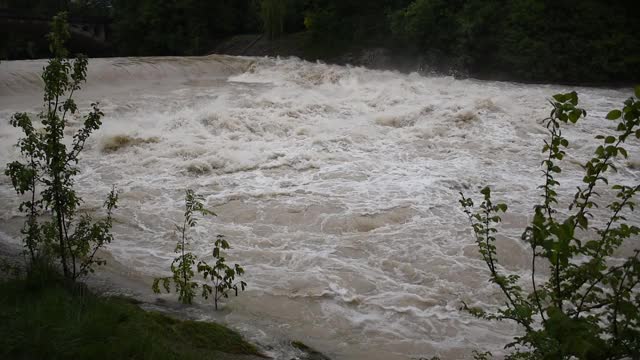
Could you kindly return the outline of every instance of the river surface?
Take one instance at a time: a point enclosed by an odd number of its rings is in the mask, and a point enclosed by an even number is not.
[[[224,321],[267,349],[276,357],[289,359],[285,344],[290,339],[300,340],[336,359],[408,359],[438,355],[444,359],[469,358],[472,349],[488,349],[499,355],[503,345],[522,330],[512,325],[481,321],[459,311],[462,301],[475,305],[500,303],[502,299],[488,280],[487,267],[480,261],[467,221],[458,204],[460,190],[474,197],[484,185],[491,184],[495,197],[511,205],[498,240],[500,262],[506,271],[526,275],[530,262],[526,245],[518,240],[534,202],[539,200],[541,145],[547,134],[540,122],[550,111],[548,97],[573,88],[433,77],[306,62],[300,60],[213,56],[196,58],[91,59],[88,83],[77,98],[83,110],[97,100],[105,114],[103,126],[89,141],[81,159],[77,184],[84,210],[96,213],[114,183],[120,191],[113,242],[106,248],[112,257],[133,276],[144,278],[167,275],[176,239],[175,224],[182,221],[185,188],[194,189],[219,216],[200,222],[192,233],[191,249],[201,257],[209,258],[215,234],[224,234],[232,246],[227,259],[245,266],[248,291],[227,301],[222,311],[214,313],[210,304],[191,309],[201,318]],[[572,142],[560,177],[563,200],[570,198],[581,180],[579,162],[584,162],[595,147],[596,133],[614,134],[613,123],[602,119],[606,113],[632,94],[630,89],[577,88],[581,102],[590,115],[578,126],[567,126],[564,135]],[[19,158],[15,143],[20,134],[7,123],[14,111],[39,112],[42,100],[42,84],[38,77],[45,61],[0,62],[0,164]],[[6,176],[0,175],[0,241],[19,243],[20,213],[16,210],[19,201]],[[632,140],[629,160],[620,159],[614,180],[631,185],[640,182],[640,147]],[[69,119],[68,135],[80,126],[82,118]],[[640,224],[639,215],[631,215],[628,222]],[[174,295],[161,295],[168,302],[176,301]]]

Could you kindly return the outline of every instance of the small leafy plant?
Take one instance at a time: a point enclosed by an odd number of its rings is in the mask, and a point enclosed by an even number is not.
[[[197,219],[195,215],[199,214],[203,216],[210,215],[216,216],[215,213],[205,208],[203,202],[204,198],[188,188],[186,191],[184,221],[182,226],[176,224],[180,237],[176,245],[175,251],[178,255],[171,264],[172,277],[155,278],[151,288],[156,293],[161,293],[161,286],[167,293],[171,293],[171,283],[173,283],[180,302],[187,304],[191,304],[196,296],[198,287],[202,287],[201,296],[206,299],[213,294],[215,309],[218,310],[218,301],[222,298],[228,298],[229,290],[234,290],[237,297],[238,294],[238,284],[243,292],[247,284],[243,281],[234,282],[236,276],[241,276],[245,271],[237,264],[232,268],[227,265],[221,251],[231,247],[222,235],[218,235],[214,244],[213,257],[217,262],[212,267],[202,260],[198,261],[198,257],[188,250],[189,242],[188,229],[197,226]],[[204,280],[210,280],[212,285],[200,283],[194,280],[194,266],[197,262],[196,271],[203,274]]]
[[[64,277],[74,281],[79,277],[94,271],[94,265],[103,265],[105,261],[97,257],[98,250],[111,241],[112,213],[117,206],[118,193],[113,187],[104,204],[107,214],[106,219],[94,220],[88,213],[76,218],[77,210],[82,201],[74,189],[74,178],[80,171],[78,167],[79,157],[90,135],[100,128],[103,114],[96,103],[91,105],[92,109],[84,118],[83,126],[72,136],[70,150],[65,143],[65,129],[70,116],[76,115],[78,108],[72,97],[86,79],[88,59],[81,55],[73,60],[68,58],[68,53],[64,46],[69,37],[69,30],[65,13],[61,13],[52,20],[52,31],[49,35],[50,49],[53,55],[41,75],[44,82],[44,109],[38,116],[43,128],[37,128],[27,113],[17,113],[10,120],[11,125],[22,130],[24,137],[18,140],[17,146],[26,161],[15,161],[7,165],[5,173],[9,177],[16,192],[21,195],[28,194],[28,199],[21,203],[19,209],[28,217],[22,230],[25,248],[30,264],[54,259],[60,262]],[[50,212],[52,220],[43,222],[42,218]]]
[[[238,297],[238,285],[241,291],[245,290],[247,284],[243,281],[235,282],[235,277],[244,275],[244,269],[236,263],[233,268],[225,264],[225,259],[222,255],[221,250],[225,250],[230,248],[230,246],[223,236],[218,234],[213,251],[213,257],[215,261],[215,266],[210,266],[204,261],[200,261],[198,265],[198,272],[203,274],[205,280],[209,279],[213,286],[207,284],[203,284],[202,289],[202,296],[207,299],[209,295],[213,295],[214,304],[216,311],[218,308],[218,301],[223,298],[228,298],[229,291],[233,290]]]
[[[202,197],[194,193],[191,189],[186,190],[184,220],[182,226],[176,225],[180,238],[175,247],[175,253],[179,254],[173,261],[171,265],[171,272],[174,274],[170,277],[155,278],[153,283],[152,288],[155,293],[160,293],[160,283],[167,293],[170,292],[170,285],[172,281],[180,301],[185,304],[191,304],[195,296],[199,284],[193,280],[194,274],[193,267],[196,263],[197,259],[196,255],[188,251],[188,234],[187,229],[197,226],[197,218],[194,216],[199,213],[203,216],[216,214],[204,208]]]
[[[481,192],[484,199],[476,211],[473,201],[462,194],[460,202],[470,221],[480,253],[490,272],[490,281],[500,289],[505,299],[504,305],[494,312],[463,304],[464,309],[477,317],[490,320],[510,320],[524,328],[524,334],[505,346],[513,350],[507,359],[609,359],[640,358],[640,250],[637,245],[631,255],[623,259],[613,255],[625,241],[638,236],[640,227],[628,223],[624,213],[635,209],[634,199],[640,188],[640,184],[627,185],[621,184],[610,185],[605,173],[616,170],[614,159],[628,156],[624,143],[632,138],[640,138],[640,86],[635,91],[635,96],[625,101],[622,109],[609,112],[606,119],[617,122],[617,136],[595,136],[601,143],[596,149],[593,157],[583,165],[584,172],[583,185],[578,188],[566,211],[558,212],[557,175],[561,173],[560,163],[569,144],[561,130],[563,125],[576,122],[587,113],[578,107],[578,97],[575,92],[555,95],[551,102],[553,109],[544,123],[549,133],[542,150],[546,155],[543,163],[544,183],[538,187],[542,193],[540,203],[535,205],[532,222],[524,230],[521,238],[531,246],[531,289],[524,290],[520,276],[506,274],[499,268],[495,242],[496,226],[501,220],[499,214],[507,211],[507,204],[492,202],[490,187],[485,187]],[[599,210],[597,187],[609,186],[616,197]],[[549,276],[542,283],[536,268],[542,261],[549,269]]]

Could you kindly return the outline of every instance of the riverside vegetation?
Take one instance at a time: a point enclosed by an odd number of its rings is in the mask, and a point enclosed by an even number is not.
[[[107,214],[106,219],[94,221],[90,215],[84,214],[76,218],[78,206],[82,203],[82,198],[73,190],[74,178],[79,172],[78,163],[80,155],[90,135],[100,127],[103,114],[96,103],[91,104],[92,111],[84,117],[83,125],[73,136],[70,150],[65,144],[64,134],[69,118],[78,112],[73,96],[86,79],[88,59],[82,55],[74,60],[69,59],[64,43],[70,37],[65,13],[54,17],[52,24],[53,29],[49,36],[52,57],[41,75],[45,83],[44,96],[44,109],[38,116],[43,126],[42,130],[36,127],[27,113],[14,114],[10,124],[22,130],[24,137],[19,140],[17,145],[26,162],[14,161],[8,165],[5,174],[10,178],[14,188],[20,194],[28,194],[28,199],[20,205],[20,210],[28,217],[22,230],[29,263],[34,263],[54,259],[60,263],[64,277],[74,281],[80,277],[94,271],[94,265],[102,265],[104,261],[97,257],[98,250],[112,240],[112,212],[117,206],[117,193],[114,187],[104,203]],[[51,211],[52,219],[44,222],[40,220],[47,211]]]
[[[185,304],[191,304],[199,287],[201,288],[201,296],[207,300],[209,296],[213,297],[215,310],[218,310],[218,302],[223,298],[228,298],[229,293],[232,289],[237,297],[239,289],[244,292],[247,284],[243,281],[235,281],[236,276],[244,275],[244,269],[236,263],[233,268],[228,266],[221,251],[231,248],[223,235],[217,235],[212,255],[216,263],[212,266],[203,260],[198,260],[197,256],[188,250],[188,229],[196,226],[197,222],[196,214],[207,215],[215,215],[215,213],[205,208],[203,202],[203,198],[189,189],[186,191],[184,221],[182,226],[176,225],[180,238],[176,245],[175,252],[179,254],[172,262],[171,267],[172,277],[155,278],[152,287],[155,293],[161,293],[160,285],[168,294],[171,288],[170,286],[173,282],[180,301]],[[193,280],[194,274],[193,267],[198,261],[196,269],[202,276],[205,281],[209,280],[212,284],[200,283]]]
[[[244,0],[222,1],[198,0],[83,0],[73,1],[27,0],[4,0],[7,9],[34,14],[51,14],[66,9],[78,17],[98,15],[112,20],[110,35],[114,55],[124,56],[173,55],[200,55],[209,53],[224,39],[237,34],[264,33],[271,38],[289,34],[304,34],[290,37],[309,60],[326,59],[363,48],[387,48],[408,58],[422,59],[426,66],[443,71],[453,70],[477,77],[544,82],[601,83],[640,81],[640,24],[636,15],[637,0],[581,0],[352,0]],[[0,56],[12,59],[28,57],[30,53],[46,55],[46,46],[39,44],[37,37],[10,30],[0,36]]]
[[[0,358],[5,359],[147,359],[162,360],[233,359],[235,355],[263,357],[254,346],[244,341],[239,334],[223,326],[211,322],[183,321],[156,312],[142,310],[134,300],[121,297],[107,297],[95,295],[81,287],[70,287],[58,273],[56,267],[29,272],[21,277],[0,282]]]
[[[230,354],[262,356],[254,346],[245,342],[237,333],[214,323],[182,321],[157,313],[142,311],[133,300],[115,297],[101,297],[93,294],[78,280],[106,262],[99,258],[99,250],[111,241],[112,213],[117,206],[118,192],[113,188],[105,200],[106,218],[95,220],[88,214],[76,215],[83,199],[74,191],[74,176],[79,173],[79,157],[89,136],[100,127],[103,114],[96,103],[91,105],[92,111],[84,117],[83,125],[72,138],[68,150],[64,137],[67,121],[79,110],[72,97],[86,79],[88,59],[82,55],[71,61],[63,44],[70,36],[65,13],[54,17],[49,37],[52,57],[43,71],[45,109],[38,115],[42,126],[35,125],[27,113],[18,113],[11,118],[11,124],[21,129],[24,135],[16,144],[25,160],[9,163],[5,172],[18,194],[27,198],[18,208],[27,217],[22,231],[26,266],[3,266],[0,285],[0,358],[13,359],[181,359],[230,358]],[[236,285],[229,282],[231,272],[240,276],[244,270],[238,266],[230,270],[224,267],[224,259],[219,256],[221,248],[229,248],[227,241],[221,239],[215,244],[214,255],[219,261],[211,268],[203,262],[199,266],[213,281],[215,289],[203,284],[203,289],[214,293],[216,302]],[[183,247],[186,226],[195,226],[192,211],[208,213],[193,193],[188,190],[189,212],[183,230]],[[181,293],[182,299],[190,293]]]
[[[596,149],[593,157],[581,166],[585,173],[582,186],[578,187],[566,211],[559,210],[561,202],[558,192],[560,166],[570,142],[562,134],[562,126],[578,122],[587,112],[578,107],[578,97],[575,92],[555,95],[551,103],[553,108],[544,124],[550,134],[542,149],[546,158],[542,163],[544,183],[538,187],[542,193],[540,203],[535,205],[531,224],[524,229],[521,239],[531,246],[531,289],[524,289],[519,275],[509,274],[499,267],[495,242],[496,226],[501,220],[499,214],[507,211],[507,204],[492,202],[490,187],[485,187],[481,192],[484,198],[476,211],[473,200],[462,195],[460,202],[470,221],[480,253],[490,272],[490,281],[498,287],[504,296],[504,304],[496,309],[485,309],[464,304],[465,310],[482,319],[514,321],[524,329],[524,333],[505,346],[513,350],[507,359],[640,359],[640,250],[636,245],[632,255],[621,260],[618,251],[626,240],[638,239],[640,228],[626,221],[625,212],[635,210],[634,199],[640,189],[640,184],[609,184],[607,172],[616,171],[615,158],[629,156],[623,145],[629,140],[640,137],[640,87],[636,87],[634,96],[625,101],[623,109],[610,111],[605,118],[616,123],[617,135],[596,135],[601,143]],[[615,195],[601,210],[598,199],[608,186]],[[549,276],[541,276],[536,270],[539,265],[547,266]],[[490,357],[488,353],[477,353],[476,358],[482,359]]]

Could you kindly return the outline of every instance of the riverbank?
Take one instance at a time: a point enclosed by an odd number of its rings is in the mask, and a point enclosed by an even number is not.
[[[478,80],[514,82],[534,85],[549,84],[549,81],[538,81],[526,80],[520,77],[515,77],[511,74],[497,70],[472,73],[465,69],[456,65],[456,60],[439,57],[434,57],[404,48],[396,48],[356,44],[349,46],[326,47],[315,44],[309,32],[299,32],[291,34],[286,34],[277,39],[271,40],[262,34],[245,34],[232,36],[220,41],[210,54],[241,56],[294,57],[313,62],[319,61],[330,64],[341,65],[360,66],[376,70],[387,70],[408,73],[416,72],[422,75],[443,75],[452,76],[457,79],[473,78]],[[586,81],[575,82],[567,81],[558,82],[557,85],[580,87],[611,88],[626,88],[638,85],[630,76],[627,81],[608,81],[604,82]]]
[[[312,62],[319,61],[339,65],[363,66],[371,69],[386,70],[395,70],[407,73],[412,72],[447,72],[446,66],[433,64],[429,66],[424,58],[415,54],[379,47],[358,46],[326,48],[315,45],[309,32],[299,32],[292,34],[287,34],[277,39],[271,40],[262,34],[243,34],[230,37],[220,42],[210,53],[239,56],[295,57]]]
[[[237,333],[221,325],[213,323],[179,320],[161,313],[142,310],[134,300],[122,297],[105,297],[97,296],[82,286],[72,287],[57,279],[49,277],[40,279],[13,279],[0,284],[0,316],[2,320],[0,327],[0,357],[8,359],[36,359],[40,358],[59,359],[196,359],[211,358],[233,360],[257,360],[265,358],[254,345],[248,343]]]
[[[209,321],[196,321],[177,311],[169,304],[158,301],[151,303],[139,300],[132,296],[137,290],[129,288],[137,279],[126,279],[122,273],[115,272],[116,263],[99,272],[86,283],[70,283],[61,278],[53,268],[38,271],[36,276],[25,276],[19,249],[0,242],[0,260],[3,269],[0,278],[0,358],[21,359],[161,359],[183,359],[260,360],[272,358],[257,346],[248,342],[237,332],[223,325]],[[292,359],[307,360],[329,360],[326,356],[297,341],[291,341],[290,346],[300,353]]]
[[[25,275],[18,249],[12,246],[0,243],[0,255],[4,269],[0,280],[0,358],[13,359],[134,359],[204,359],[211,358],[227,360],[259,360],[267,358],[256,346],[245,341],[240,334],[220,324],[176,318],[159,311],[147,311],[142,308],[145,304],[133,298],[109,293],[106,289],[127,284],[107,284],[104,273],[96,277],[90,287],[84,283],[70,283],[61,278],[53,268],[42,268],[33,275]]]

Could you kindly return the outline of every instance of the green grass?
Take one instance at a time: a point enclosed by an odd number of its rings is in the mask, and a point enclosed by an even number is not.
[[[156,312],[148,312],[141,309],[130,299],[97,296],[81,287],[66,286],[59,280],[38,281],[23,279],[0,282],[0,359],[199,359],[217,359],[229,354],[259,355],[256,348],[242,339],[240,335],[225,327],[214,323],[178,320]]]

